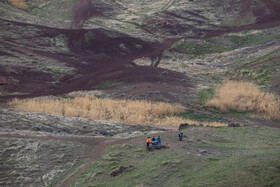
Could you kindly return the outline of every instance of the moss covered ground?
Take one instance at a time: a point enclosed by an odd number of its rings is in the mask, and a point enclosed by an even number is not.
[[[122,145],[115,145],[107,149],[99,159],[95,162],[81,175],[72,184],[72,186],[177,186],[280,186],[280,144],[279,140],[280,134],[280,129],[275,129],[263,127],[222,128],[190,127],[184,130],[184,138],[182,142],[178,141],[176,132],[168,132],[161,135],[162,139],[162,143],[168,146],[168,148],[154,151],[147,151],[145,147],[145,137],[143,137],[143,143],[139,143]],[[126,166],[133,165],[133,166],[117,176],[114,177],[109,174],[122,166]]]

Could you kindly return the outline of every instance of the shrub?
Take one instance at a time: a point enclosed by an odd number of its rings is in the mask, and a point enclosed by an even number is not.
[[[275,120],[280,120],[280,101],[278,96],[272,93],[267,93],[262,91],[259,87],[254,84],[250,82],[234,81],[226,81],[215,90],[215,97],[207,102],[206,106],[214,107],[222,111],[228,111],[232,110],[240,112],[250,111],[254,111],[259,113],[263,115],[264,117]]]
[[[157,103],[146,101],[130,101],[122,100],[104,99],[100,99],[90,96],[85,97],[65,98],[38,98],[22,100],[15,99],[11,104],[15,104],[15,108],[20,109],[36,112],[48,113],[68,116],[89,118],[99,120],[104,120],[121,122],[132,123],[152,124],[157,122],[159,119],[179,113],[184,111],[184,107],[180,105],[172,105],[167,103],[157,102]]]
[[[11,103],[16,109],[29,110],[27,111],[55,114],[67,116],[79,117],[88,118],[96,120],[103,120],[119,122],[123,122],[131,124],[139,124],[162,125],[178,125],[184,123],[200,124],[199,122],[191,121],[175,116],[176,114],[184,111],[185,109],[182,105],[176,104],[171,104],[160,102],[153,102],[142,100],[129,101],[125,100],[101,99],[91,96],[85,96],[87,97],[63,98],[54,98],[56,97],[26,99],[24,100],[14,99]],[[220,126],[227,126],[224,124]],[[212,125],[207,123],[206,125]]]
[[[8,0],[8,4],[9,3],[18,8],[23,10],[27,10],[28,8],[27,3],[26,5],[26,0]]]

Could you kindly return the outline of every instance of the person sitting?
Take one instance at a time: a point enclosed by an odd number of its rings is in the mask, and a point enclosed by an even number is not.
[[[153,137],[151,142],[153,146],[156,146],[157,144],[157,142],[154,136]]]

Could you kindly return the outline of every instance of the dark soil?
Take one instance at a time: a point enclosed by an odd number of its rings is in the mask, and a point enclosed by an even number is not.
[[[1,89],[7,92],[17,92],[25,94],[17,94],[17,97],[31,97],[45,95],[53,95],[62,94],[77,90],[91,90],[96,85],[109,81],[121,82],[125,86],[140,83],[155,83],[161,93],[173,100],[168,91],[172,92],[175,86],[187,88],[192,86],[191,80],[187,78],[183,74],[154,67],[139,67],[132,63],[133,60],[141,57],[160,58],[163,51],[169,48],[179,38],[165,39],[162,44],[155,42],[148,42],[119,33],[102,29],[92,29],[88,30],[82,29],[59,29],[5,20],[0,21],[5,22],[23,28],[32,26],[40,31],[40,37],[46,37],[53,38],[62,35],[66,36],[70,52],[49,52],[34,48],[31,39],[29,44],[20,44],[19,41],[6,39],[1,41],[1,45],[8,49],[12,46],[14,50],[23,48],[35,54],[61,61],[76,69],[75,74],[65,76],[59,79],[59,84],[53,85],[54,78],[51,75],[40,72],[34,72],[33,70],[20,67],[15,67],[17,74],[6,72],[4,67],[0,67],[0,76],[4,79],[11,78],[17,80],[17,84],[8,84]],[[261,0],[259,4],[255,5],[249,0],[243,1],[241,16],[248,11],[252,11],[258,20],[253,24],[237,27],[230,28],[230,27],[219,28],[215,31],[204,30],[204,36],[200,37],[200,31],[196,30],[190,24],[187,29],[193,29],[197,35],[191,38],[205,38],[231,32],[237,32],[254,29],[260,29],[280,25],[280,3],[270,0]],[[75,19],[74,23],[75,27],[81,27],[83,22],[90,17],[101,14],[108,9],[101,6],[93,6],[90,1],[83,0],[79,2],[74,9],[75,15]],[[176,32],[181,32],[183,26],[178,23],[174,23],[170,20],[161,25]],[[207,18],[201,17],[199,13],[191,12],[193,16],[208,22]],[[8,95],[0,97],[5,100],[15,97]],[[258,10],[265,5],[267,11],[265,13]],[[133,92],[137,92],[143,88],[136,87]],[[0,51],[0,55],[7,55],[6,51]],[[171,13],[164,13],[169,16],[175,16]],[[169,90],[166,89],[166,85],[169,85]],[[187,79],[182,83],[181,79]],[[168,71],[167,75],[162,73]],[[85,61],[87,64],[80,63]]]

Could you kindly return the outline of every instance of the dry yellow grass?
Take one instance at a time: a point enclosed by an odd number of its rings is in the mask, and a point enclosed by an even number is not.
[[[187,124],[197,125],[197,126],[201,124],[204,126],[217,127],[227,127],[228,125],[229,124],[218,122],[201,122],[193,120],[188,119],[184,119],[180,117],[174,116],[169,116],[171,117],[166,117],[162,119],[158,119],[155,124],[157,125],[174,126],[178,126],[183,123],[189,123]]]
[[[38,98],[22,100],[15,99],[10,103],[17,109],[26,110],[28,111],[45,113],[62,115],[67,116],[88,118],[98,120],[103,120],[133,124],[167,125],[177,126],[182,123],[200,124],[199,122],[187,120],[173,115],[177,113],[182,113],[185,109],[182,105],[176,104],[172,105],[167,103],[160,102],[140,101],[112,100],[114,99],[99,99],[95,97],[91,96],[86,97],[66,98]],[[205,125],[214,126],[218,126],[213,123],[205,123]],[[226,124],[219,124],[219,126],[226,126]]]
[[[216,89],[216,97],[208,101],[206,104],[208,106],[214,107],[222,111],[227,111],[231,110],[243,112],[246,111],[254,111],[259,113],[263,115],[264,117],[275,120],[280,120],[280,101],[279,96],[272,93],[268,93],[261,91],[259,87],[254,84],[249,82],[235,81],[226,81]]]
[[[159,102],[155,103],[147,101],[127,101],[123,100],[103,99],[99,99],[95,97],[89,97],[63,98],[37,98],[24,100],[20,100],[16,99],[11,104],[15,104],[15,108],[20,109],[36,112],[48,113],[68,116],[89,118],[98,120],[102,120],[131,123],[152,124],[160,121],[159,119],[179,113],[184,111],[184,107],[180,105],[173,105],[166,103]]]
[[[27,10],[28,8],[27,3],[26,5],[26,0],[8,0],[9,3],[18,8],[23,10]]]

